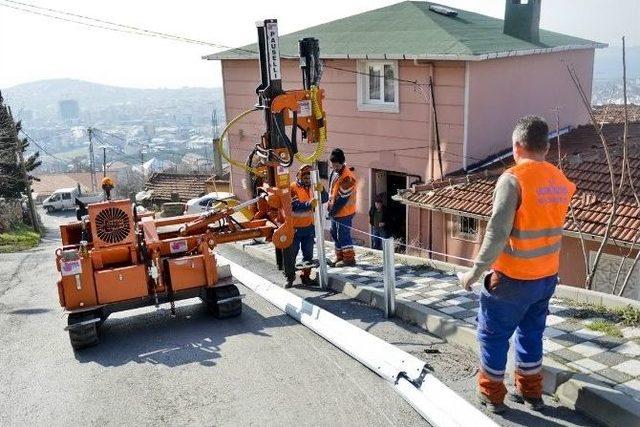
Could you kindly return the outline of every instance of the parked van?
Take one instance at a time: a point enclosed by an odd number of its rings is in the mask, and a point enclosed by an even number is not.
[[[76,198],[80,200],[85,204],[94,203],[101,201],[103,197],[100,195],[82,195],[77,187],[72,187],[68,188],[63,188],[55,190],[54,193],[45,199],[42,204],[47,213],[51,213],[55,211],[73,209],[76,207]]]

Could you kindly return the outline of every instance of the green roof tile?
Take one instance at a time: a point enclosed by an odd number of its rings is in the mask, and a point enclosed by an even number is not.
[[[280,36],[281,56],[297,57],[297,42],[304,37],[315,37],[320,40],[321,58],[347,58],[434,59],[479,60],[493,57],[546,52],[556,50],[605,47],[606,45],[592,41],[540,29],[540,43],[533,43],[504,34],[502,20],[471,12],[457,9],[458,15],[452,18],[432,11],[428,8],[432,3],[420,1],[407,1],[333,21],[285,35]],[[205,59],[248,59],[256,57],[257,45],[253,44],[205,56]]]

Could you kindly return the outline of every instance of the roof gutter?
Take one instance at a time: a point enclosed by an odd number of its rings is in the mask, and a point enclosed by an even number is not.
[[[598,43],[593,44],[560,46],[551,48],[541,48],[518,50],[483,54],[479,55],[467,54],[427,54],[421,55],[407,54],[333,54],[321,55],[321,59],[358,59],[381,60],[447,60],[470,61],[476,61],[541,54],[575,50],[606,48],[608,44]],[[202,56],[202,59],[209,60],[252,60],[259,59],[257,55],[240,56],[224,52]],[[297,59],[292,57],[282,59]]]

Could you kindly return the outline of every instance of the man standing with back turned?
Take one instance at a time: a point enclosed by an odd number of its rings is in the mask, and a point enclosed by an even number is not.
[[[558,168],[545,161],[549,147],[547,123],[541,117],[527,116],[517,122],[512,136],[513,154],[516,165],[503,173],[497,182],[494,193],[492,217],[488,223],[482,246],[470,271],[460,276],[461,285],[468,290],[490,265],[493,271],[485,278],[480,299],[477,330],[480,349],[480,368],[478,376],[479,402],[491,412],[502,413],[506,408],[503,402],[507,391],[503,383],[510,337],[515,332],[516,369],[515,376],[516,393],[509,396],[510,400],[525,404],[535,410],[543,410],[542,391],[542,342],[549,302],[556,286],[563,227],[570,200],[576,188]]]

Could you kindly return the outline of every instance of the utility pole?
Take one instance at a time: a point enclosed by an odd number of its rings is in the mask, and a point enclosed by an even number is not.
[[[7,108],[10,118],[11,118],[10,123],[13,123],[13,128],[16,147],[16,153],[23,179],[25,184],[28,208],[31,223],[35,232],[40,233],[40,229],[34,203],[33,200],[30,180],[27,173],[24,160],[23,145],[23,141],[19,138],[18,133],[12,113],[10,108]]]
[[[93,129],[91,126],[87,129],[89,141],[89,157],[91,173],[91,178],[92,192],[95,192],[97,187],[95,160],[93,142],[92,135],[93,137]]]
[[[214,109],[212,112],[212,121],[213,161],[213,172],[218,178],[222,176],[223,172],[222,163],[222,159],[221,154],[218,148],[219,131],[217,117],[217,110]]]
[[[107,177],[106,176],[106,146],[104,145],[101,147],[103,151],[103,178]]]
[[[146,182],[146,173],[144,167],[144,156],[146,147],[143,146],[140,151],[140,168],[141,174],[143,178],[143,183]]]

